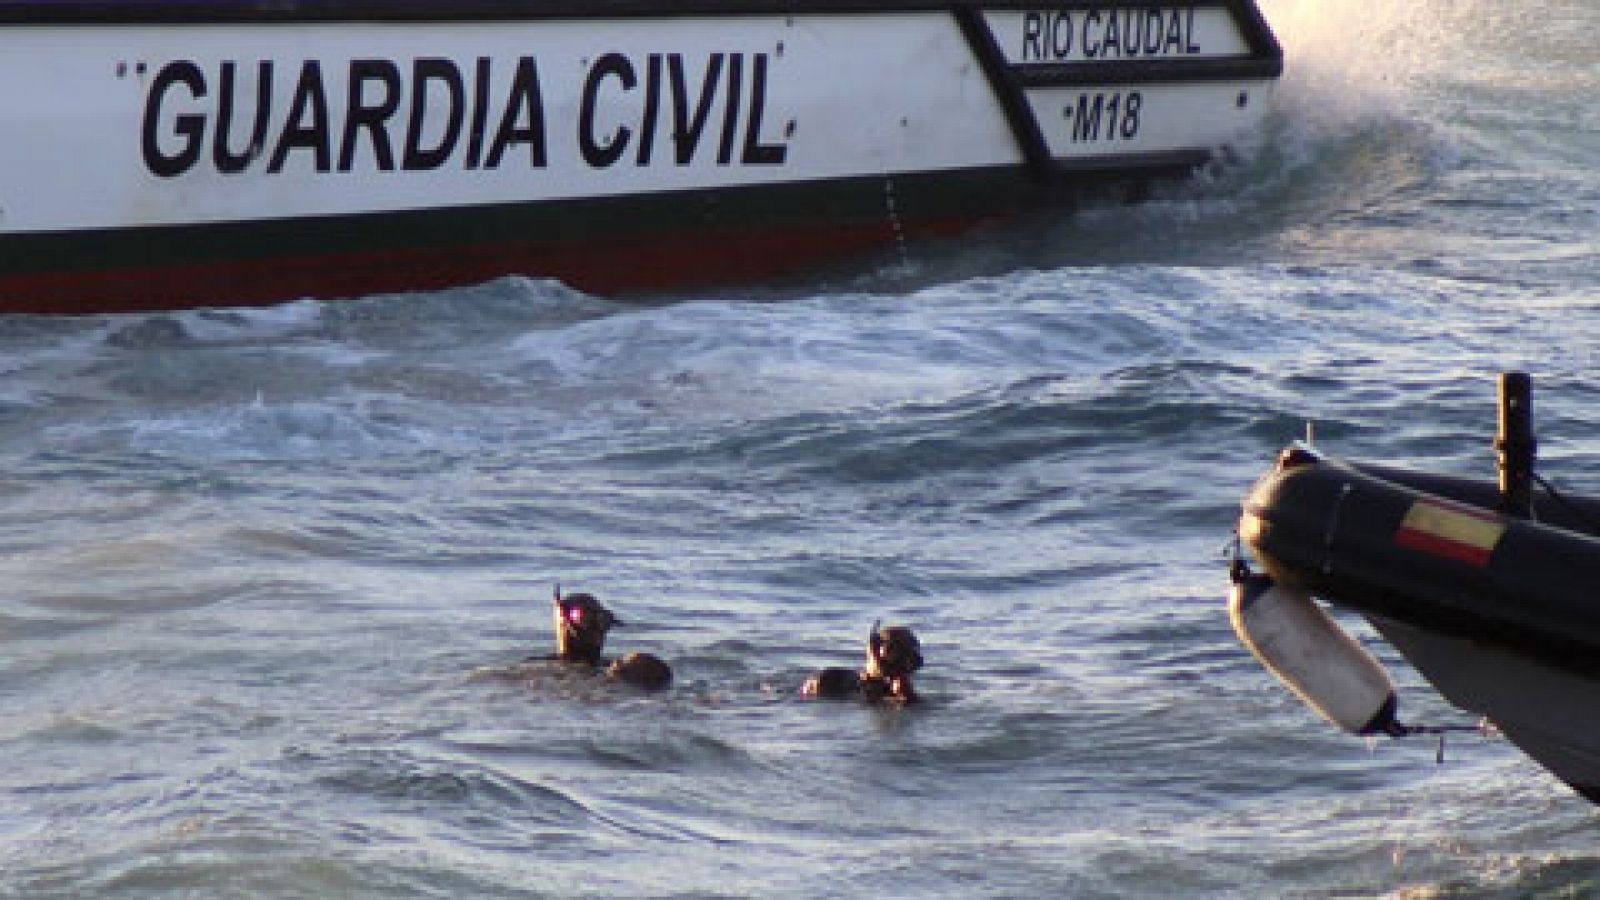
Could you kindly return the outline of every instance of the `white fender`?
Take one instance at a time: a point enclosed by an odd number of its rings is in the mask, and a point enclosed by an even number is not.
[[[1307,705],[1338,727],[1357,735],[1394,734],[1400,727],[1396,721],[1397,699],[1392,681],[1380,663],[1336,623],[1306,591],[1275,583],[1269,576],[1252,574],[1236,580],[1230,593],[1229,612],[1235,632],[1257,659]]]

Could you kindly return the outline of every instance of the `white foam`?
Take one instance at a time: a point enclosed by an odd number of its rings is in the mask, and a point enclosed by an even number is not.
[[[327,402],[272,402],[260,396],[242,405],[197,408],[171,414],[60,425],[49,429],[49,439],[64,445],[91,446],[105,444],[122,445],[139,452],[179,458],[225,460],[304,459],[377,456],[433,449],[429,434],[400,424],[383,423],[346,404]]]
[[[1484,3],[1474,0],[1445,3],[1380,0],[1265,0],[1261,8],[1285,49],[1285,71],[1279,87],[1278,103],[1297,117],[1333,127],[1376,116],[1386,118],[1406,113],[1430,80],[1468,64],[1469,37],[1482,21]]]

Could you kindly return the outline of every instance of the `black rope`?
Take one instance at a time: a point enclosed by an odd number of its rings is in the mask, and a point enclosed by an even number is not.
[[[1441,735],[1449,733],[1478,733],[1486,736],[1491,732],[1485,722],[1471,725],[1407,725],[1400,723],[1396,723],[1384,732],[1388,736],[1397,738],[1421,735]]]
[[[1486,718],[1474,725],[1407,725],[1397,722],[1392,723],[1383,733],[1394,738],[1399,738],[1423,735],[1437,736],[1436,764],[1441,765],[1445,762],[1445,752],[1446,736],[1451,733],[1476,733],[1485,738],[1491,738],[1498,735],[1499,730]]]
[[[1548,480],[1535,472],[1530,475],[1549,496],[1573,516],[1582,522],[1586,529],[1592,533],[1600,534],[1600,521],[1579,506],[1564,494],[1556,489]]]

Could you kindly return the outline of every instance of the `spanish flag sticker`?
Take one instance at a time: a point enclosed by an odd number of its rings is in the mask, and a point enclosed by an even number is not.
[[[1431,499],[1415,501],[1408,511],[1395,535],[1395,543],[1405,548],[1482,567],[1487,566],[1491,555],[1506,529],[1504,521],[1492,513],[1479,509],[1451,504]]]

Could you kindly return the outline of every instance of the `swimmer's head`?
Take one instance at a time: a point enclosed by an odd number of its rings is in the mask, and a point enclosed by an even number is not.
[[[555,595],[553,612],[557,644],[557,655],[560,659],[596,665],[600,664],[607,632],[613,627],[623,623],[591,594],[577,592],[563,597],[558,586]]]
[[[667,663],[652,654],[633,651],[615,662],[607,670],[607,676],[644,690],[663,690],[671,686],[672,672]]]
[[[891,626],[879,628],[876,623],[869,637],[868,658],[866,672],[868,676],[890,679],[907,678],[924,665],[920,643],[910,628],[903,626]]]

